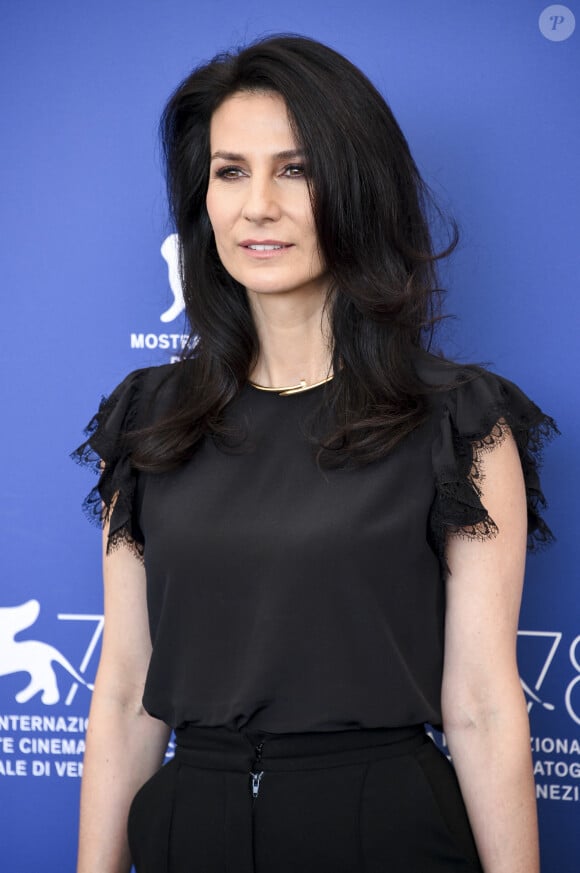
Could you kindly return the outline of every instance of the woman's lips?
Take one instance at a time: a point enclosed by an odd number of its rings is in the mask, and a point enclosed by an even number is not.
[[[239,244],[248,256],[255,259],[268,259],[280,256],[294,245],[275,240],[246,240]]]

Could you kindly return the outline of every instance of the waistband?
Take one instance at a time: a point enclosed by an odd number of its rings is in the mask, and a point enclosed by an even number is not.
[[[313,769],[359,763],[407,754],[429,740],[422,725],[397,728],[376,728],[339,731],[294,733],[240,732],[223,726],[207,727],[187,724],[175,729],[176,747],[175,758],[182,763],[202,768],[246,772],[259,762],[260,769],[281,771]]]

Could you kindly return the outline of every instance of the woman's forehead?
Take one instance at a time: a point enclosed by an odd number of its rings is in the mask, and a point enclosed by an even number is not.
[[[283,151],[296,149],[296,142],[290,123],[286,105],[282,97],[274,92],[236,92],[221,103],[212,116],[210,127],[210,137],[212,153],[217,150],[228,153],[244,154],[244,145],[260,152]]]

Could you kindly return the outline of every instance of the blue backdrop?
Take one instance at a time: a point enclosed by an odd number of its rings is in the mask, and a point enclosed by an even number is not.
[[[347,0],[327,3],[297,0],[283,10],[256,0],[164,0],[34,3],[3,2],[0,41],[3,137],[1,226],[3,307],[2,334],[4,519],[1,532],[2,588],[0,596],[0,864],[5,871],[58,873],[74,869],[84,729],[100,645],[102,602],[99,535],[82,517],[79,502],[94,482],[67,459],[98,402],[131,368],[168,361],[178,348],[184,328],[177,283],[169,281],[172,258],[156,134],[158,116],[168,94],[191,67],[222,49],[270,32],[293,31],[318,37],[347,55],[367,73],[388,98],[426,178],[461,224],[462,245],[444,272],[449,310],[459,316],[442,333],[446,350],[460,359],[485,361],[516,382],[557,419],[564,436],[548,450],[543,477],[551,506],[547,518],[559,538],[554,548],[529,560],[519,642],[521,676],[528,689],[545,873],[577,873],[580,863],[580,619],[575,583],[578,567],[574,482],[578,469],[578,291],[580,30],[572,32],[579,5],[550,7],[530,0],[490,0],[479,4],[456,0]]]

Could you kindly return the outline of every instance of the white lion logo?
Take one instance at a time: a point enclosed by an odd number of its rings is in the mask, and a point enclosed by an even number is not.
[[[58,703],[60,699],[56,675],[52,665],[55,661],[67,670],[72,677],[92,691],[94,686],[86,681],[59,650],[49,644],[36,640],[27,640],[17,641],[14,637],[23,630],[28,628],[37,620],[41,607],[37,600],[30,600],[19,606],[13,607],[0,607],[0,677],[21,672],[30,674],[30,683],[16,694],[16,701],[24,704],[40,691],[43,704],[50,705]]]
[[[170,235],[163,241],[160,251],[162,256],[167,263],[168,267],[168,279],[170,287],[174,297],[174,300],[170,307],[160,316],[160,320],[165,323],[172,321],[178,317],[185,309],[181,279],[179,268],[179,251],[180,247],[178,234],[175,233]]]

